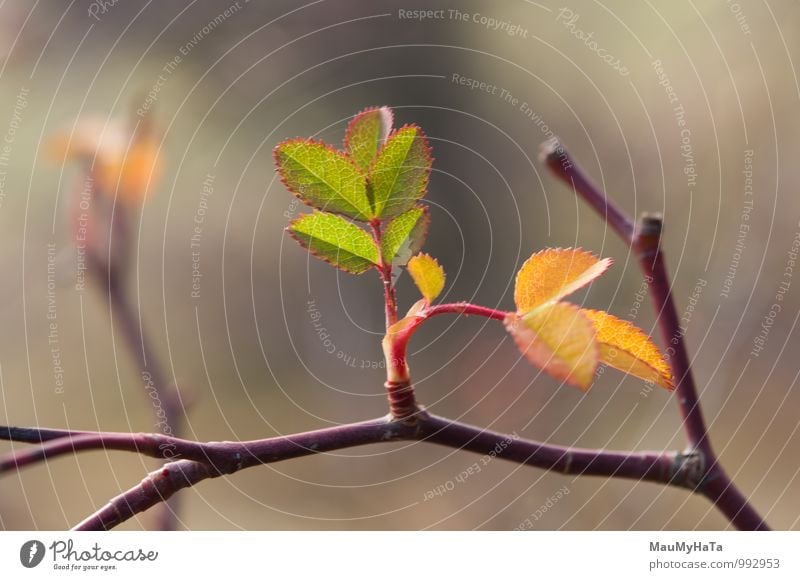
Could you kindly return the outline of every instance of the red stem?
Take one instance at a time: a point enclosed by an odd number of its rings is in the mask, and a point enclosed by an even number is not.
[[[376,219],[370,222],[374,241],[378,249],[379,261],[377,268],[382,278],[384,290],[386,335],[383,340],[383,344],[387,373],[387,379],[385,383],[391,416],[400,421],[413,421],[419,409],[416,399],[414,389],[410,381],[406,360],[405,346],[399,346],[395,341],[395,335],[388,330],[397,322],[397,307],[396,294],[392,282],[392,264],[383,262],[381,248],[382,233],[380,220]]]
[[[431,306],[424,311],[427,317],[448,313],[480,316],[496,320],[503,321],[509,312],[494,309],[463,302],[453,303],[435,305]]]
[[[397,321],[397,307],[395,290],[392,284],[392,263],[384,264],[381,253],[381,241],[382,237],[381,224],[380,220],[374,220],[369,223],[372,230],[374,240],[378,249],[379,261],[377,268],[383,282],[385,306],[386,329],[387,329]]]

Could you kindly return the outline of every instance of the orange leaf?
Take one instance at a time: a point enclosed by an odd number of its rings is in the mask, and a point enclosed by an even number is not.
[[[72,131],[59,131],[46,142],[49,155],[54,161],[81,161],[87,166],[91,165],[95,191],[111,198],[115,197],[121,201],[136,203],[144,201],[149,191],[154,188],[161,175],[161,164],[159,150],[161,141],[150,121],[142,121],[133,135],[123,119],[114,118],[110,119],[87,117],[76,122]]]
[[[577,306],[562,302],[543,306],[524,316],[509,314],[505,320],[505,325],[520,350],[529,361],[555,378],[585,390],[589,388],[598,364],[599,354],[593,324]]]
[[[579,249],[559,249],[546,249],[535,254],[525,262],[517,274],[514,299],[519,313],[525,313],[545,303],[557,301],[587,284],[603,273],[611,265],[612,260],[607,258],[601,260],[589,252]]]
[[[670,368],[659,349],[642,330],[627,322],[602,311],[583,310],[584,314],[592,321],[597,334],[597,340],[600,345],[600,362],[647,381],[650,381],[669,390],[674,389]]]

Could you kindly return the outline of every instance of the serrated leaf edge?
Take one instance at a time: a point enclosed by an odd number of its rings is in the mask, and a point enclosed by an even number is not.
[[[425,197],[430,179],[431,168],[435,160],[432,154],[432,149],[427,136],[420,126],[414,123],[407,123],[400,127],[392,130],[377,153],[375,158],[372,163],[367,174],[368,181],[370,181],[378,161],[393,137],[400,132],[406,129],[413,128],[417,131],[416,137],[421,138],[424,145],[423,150],[427,162],[427,166],[422,184],[420,188],[423,193],[415,200],[418,201]]]
[[[582,286],[574,290],[563,297],[549,300],[531,309],[524,312],[517,310],[518,314],[523,315],[527,314],[547,305],[562,301],[567,296],[591,284],[612,267],[614,263],[614,259],[610,257],[601,258],[593,252],[582,247],[560,247],[550,247],[539,250],[525,260],[518,270],[515,276],[514,292],[515,306],[517,308],[516,299],[516,291],[519,281],[519,277],[526,264],[537,256],[546,252],[559,251],[578,251],[587,253],[598,260],[592,267],[602,264],[606,265],[597,275]]]
[[[344,151],[349,153],[349,141],[351,134],[351,128],[358,118],[366,114],[384,108],[388,111],[389,117],[389,124],[391,128],[394,123],[394,113],[390,106],[382,105],[380,106],[376,106],[366,107],[351,117],[348,123],[343,142]],[[391,129],[384,139],[384,143],[392,133]],[[380,147],[375,156],[380,152]]]
[[[365,190],[369,187],[367,180],[367,175],[362,171],[348,154],[321,140],[307,137],[296,137],[294,138],[286,139],[277,144],[273,149],[273,158],[276,164],[276,169],[280,180],[288,191],[291,193],[306,206],[328,213],[339,215],[358,221],[367,222],[376,216],[366,216],[363,218],[355,218],[341,211],[324,208],[309,202],[302,198],[300,193],[293,190],[286,181],[280,170],[280,161],[278,157],[278,151],[280,147],[288,143],[300,142],[314,144],[323,146],[328,150],[340,156],[348,162],[365,180]],[[354,211],[354,213],[362,213],[350,201],[342,197],[342,198]],[[367,197],[369,202],[369,193]],[[370,209],[372,209],[370,202]]]
[[[300,220],[312,214],[302,214],[290,222],[289,226],[284,228],[287,233],[304,249],[310,254],[319,259],[327,263],[335,268],[354,275],[360,275],[377,266],[377,264],[371,260],[362,256],[356,256],[372,264],[371,266],[359,271],[352,270],[334,262],[324,255],[315,251],[310,247],[305,244],[291,228],[296,223]],[[380,253],[380,248],[376,250]],[[354,223],[354,227],[358,227]],[[332,214],[334,212],[327,212]]]

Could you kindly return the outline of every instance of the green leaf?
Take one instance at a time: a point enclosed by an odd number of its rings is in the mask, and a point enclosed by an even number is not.
[[[427,234],[429,219],[427,208],[419,205],[396,217],[386,226],[381,239],[381,251],[384,264],[392,263],[393,267],[397,267],[405,265],[412,255],[419,251],[423,245]]]
[[[410,124],[392,133],[379,153],[371,169],[369,176],[373,199],[375,216],[382,218],[388,218],[396,216],[412,208],[425,194],[432,162],[428,142],[420,128]]]
[[[311,214],[304,214],[291,223],[287,230],[301,245],[318,257],[345,271],[355,274],[361,274],[378,263],[378,251],[374,241],[367,232],[350,222],[336,215],[316,211]]]
[[[441,292],[444,287],[445,281],[445,274],[443,268],[439,265],[438,261],[427,254],[422,253],[416,255],[409,260],[407,268],[411,276],[427,303],[430,304]]]
[[[344,141],[344,147],[358,167],[366,174],[369,170],[377,155],[379,149],[384,143],[392,128],[393,114],[390,108],[385,106],[368,108],[357,114],[348,125]]]
[[[274,155],[279,173],[286,187],[306,204],[325,211],[342,214],[357,220],[367,221],[374,216],[367,194],[366,178],[349,158],[340,152],[323,143],[305,139],[293,139],[281,143],[275,148]]]

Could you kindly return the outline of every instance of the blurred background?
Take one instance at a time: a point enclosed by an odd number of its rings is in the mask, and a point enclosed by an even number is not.
[[[183,437],[204,440],[241,440],[290,433],[380,416],[386,412],[380,342],[383,320],[381,285],[374,272],[352,277],[310,257],[282,231],[290,218],[304,211],[276,178],[270,150],[284,138],[313,135],[339,147],[348,118],[368,105],[392,105],[397,124],[417,122],[430,137],[436,159],[427,198],[434,221],[426,248],[449,273],[444,298],[510,309],[515,271],[532,252],[547,246],[582,246],[616,261],[609,273],[573,299],[593,308],[605,309],[653,333],[655,317],[634,258],[598,217],[548,174],[536,159],[539,143],[556,133],[590,174],[630,213],[664,212],[667,259],[712,438],[728,472],[774,528],[800,529],[800,399],[797,324],[800,313],[800,200],[797,195],[800,146],[800,85],[795,64],[800,48],[800,5],[790,0],[656,3],[588,0],[431,3],[333,1],[287,2],[20,1],[0,6],[0,265],[0,424],[126,431],[157,431],[146,386],[97,286],[78,287],[70,207],[83,178],[81,166],[49,151],[50,138],[91,120],[133,122],[146,118],[156,127],[163,169],[143,205],[132,205],[135,246],[128,287],[166,374],[190,403]],[[513,529],[530,520],[532,529],[721,529],[728,524],[703,498],[648,483],[559,476],[495,459],[461,483],[454,479],[481,457],[418,442],[358,448],[255,468],[181,492],[180,522],[187,529]],[[674,397],[610,369],[584,394],[536,374],[496,322],[439,317],[414,337],[411,367],[420,400],[433,412],[482,426],[563,445],[645,450],[680,449],[685,445]],[[0,529],[62,529],[71,526],[157,467],[157,461],[123,453],[94,452],[52,461],[0,478]],[[336,351],[321,342],[308,309],[312,301]],[[398,280],[401,309],[417,299],[406,274]],[[126,529],[151,528],[155,517],[151,511],[124,524]],[[426,501],[426,493],[445,485],[450,490]]]

